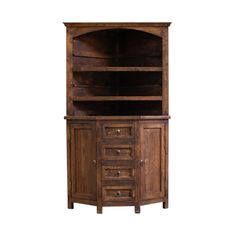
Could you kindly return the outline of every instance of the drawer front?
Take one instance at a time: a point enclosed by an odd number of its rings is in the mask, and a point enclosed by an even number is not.
[[[130,145],[119,145],[121,144],[115,145],[104,145],[103,143],[102,148],[102,159],[105,160],[132,160],[134,156],[134,146]]]
[[[130,201],[134,200],[135,196],[135,192],[133,187],[131,186],[104,186],[103,189],[103,201]]]
[[[134,138],[134,124],[124,123],[105,123],[103,124],[102,125],[102,138],[111,138],[115,139],[128,138]]]
[[[124,167],[108,166],[103,166],[102,169],[102,176],[104,180],[133,180],[134,178],[134,169],[132,167],[122,166]]]

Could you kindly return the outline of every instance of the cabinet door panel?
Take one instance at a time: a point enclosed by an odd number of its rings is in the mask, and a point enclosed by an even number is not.
[[[95,123],[87,123],[85,124],[75,124],[71,125],[71,171],[72,197],[83,199],[96,200],[96,167],[94,164],[94,160],[96,160],[96,138]]]
[[[165,145],[164,140],[164,124],[146,123],[140,125],[140,140],[141,144],[140,177],[140,183],[141,197],[140,195],[141,200],[147,200],[156,199],[164,197],[164,164],[165,158],[164,160],[165,155],[164,146]]]

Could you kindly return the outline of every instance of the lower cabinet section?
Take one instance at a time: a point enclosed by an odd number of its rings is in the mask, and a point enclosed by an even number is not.
[[[118,120],[108,121],[86,121],[77,120],[67,121],[68,155],[68,207],[73,208],[73,202],[97,205],[97,212],[102,213],[102,206],[135,206],[135,212],[139,214],[141,205],[158,202],[163,202],[163,208],[168,208],[168,120],[139,120],[130,120],[122,121]]]

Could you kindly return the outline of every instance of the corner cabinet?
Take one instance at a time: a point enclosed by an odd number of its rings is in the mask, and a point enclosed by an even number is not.
[[[102,213],[103,206],[135,206],[135,212],[139,214],[141,205],[159,202],[163,202],[163,208],[168,208],[168,122],[169,118],[168,105],[168,27],[171,23],[65,23],[67,30],[67,114],[65,118],[67,122],[67,159],[68,181],[68,208],[72,209],[75,202],[97,206],[97,213]]]

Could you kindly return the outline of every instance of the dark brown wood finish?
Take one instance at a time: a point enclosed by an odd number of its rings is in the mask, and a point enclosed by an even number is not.
[[[67,116],[67,160],[68,182],[68,208],[72,209],[75,202],[97,206],[97,213],[102,213],[103,206],[134,206],[136,213],[140,213],[140,206],[157,202],[163,202],[163,208],[168,208],[168,121],[169,117],[168,104],[168,27],[170,23],[165,22],[161,23],[64,23],[67,28]]]
[[[164,171],[165,169],[164,173],[165,177],[164,182],[165,180],[164,186],[165,190],[164,188],[165,193],[164,194],[165,198],[164,198],[165,200],[163,202],[163,208],[168,208],[168,179],[169,178],[168,175],[169,170],[168,169],[168,161],[169,163],[168,156],[168,137],[169,133],[168,128],[169,130],[168,123],[166,123],[165,126],[164,139],[165,137],[165,164]]]
[[[141,152],[140,159],[140,189],[141,195],[140,197],[141,201],[162,198],[164,197],[165,171],[165,143],[164,128],[164,124],[160,123],[148,122],[140,122],[140,148]]]
[[[96,190],[97,192],[96,183],[96,164],[97,160],[96,155],[96,131],[94,122],[87,122],[89,123],[76,124],[72,124],[70,128],[71,132],[71,174],[70,178],[71,186],[71,197],[73,198],[87,200],[92,200],[96,201]]]
[[[73,74],[73,68],[72,45],[72,37],[70,33],[69,34],[69,29],[67,29],[67,38],[66,36],[67,44],[67,48],[66,46],[67,54],[66,60],[67,62],[67,96],[66,95],[67,101],[67,114],[69,115],[73,115],[73,110],[72,93],[72,88]]]
[[[71,100],[75,101],[161,101],[162,99],[162,97],[160,96],[79,96],[71,98],[73,99]]]
[[[64,25],[67,27],[73,27],[77,28],[81,27],[85,28],[90,27],[127,27],[146,27],[144,28],[153,27],[166,27],[170,26],[171,22],[145,22],[147,23],[141,22],[82,22],[64,22]]]
[[[163,84],[162,91],[163,97],[162,114],[164,115],[168,115],[169,108],[168,96],[168,60],[168,28],[165,28],[163,32],[163,44],[162,42],[163,48],[163,59],[162,57],[163,63],[162,61],[163,69],[163,74],[162,72],[163,79],[162,86]]]
[[[67,122],[67,153],[67,175],[68,173],[67,184],[68,200],[68,208],[73,210],[74,206],[72,199],[72,185],[71,178],[72,180],[71,171],[71,132],[70,134],[71,129],[68,119]]]
[[[104,66],[90,67],[88,66],[84,67],[80,66],[78,69],[76,65],[73,66],[75,67],[74,71],[83,72],[108,72],[138,72],[136,71],[145,72],[157,72],[162,71],[162,67],[114,67],[108,66],[102,67]]]

